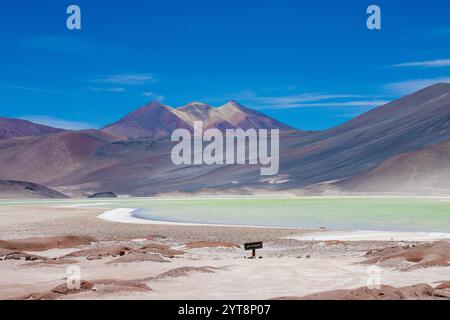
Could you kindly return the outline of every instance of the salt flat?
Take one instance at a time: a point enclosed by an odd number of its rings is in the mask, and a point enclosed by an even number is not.
[[[229,212],[234,220],[247,213],[253,219],[261,207],[267,207],[262,216],[281,214],[283,219],[298,211],[301,222],[309,209],[326,220],[322,210],[333,208],[342,213],[352,204],[356,205],[373,203],[371,199],[264,198],[254,199],[196,199],[173,201],[161,199],[123,199],[103,201],[68,200],[62,201],[12,201],[0,203],[0,240],[6,240],[67,235],[93,237],[92,245],[27,253],[57,260],[31,262],[16,260],[0,261],[0,299],[18,298],[35,293],[59,299],[267,299],[284,296],[302,296],[330,290],[355,288],[366,285],[371,275],[371,265],[363,264],[367,253],[387,248],[403,250],[425,245],[439,235],[430,231],[372,231],[290,228],[238,226],[225,226],[218,220],[217,225],[179,222],[137,223],[126,219],[119,222],[100,219],[99,216],[112,211],[119,215],[130,215],[135,208],[156,209],[172,210],[181,217],[180,209],[199,210],[202,218],[208,211],[215,220],[219,213]],[[450,280],[450,268],[440,265],[402,271],[416,264],[401,258],[377,265],[381,283],[398,287],[426,283],[434,287],[441,281]],[[83,280],[96,284],[97,290],[54,296],[48,295],[52,288],[63,284],[69,266],[79,266]],[[128,248],[121,262],[113,262],[120,257],[106,254],[92,259],[84,256],[63,258],[81,249],[96,252],[102,252],[121,247]],[[441,217],[444,222],[447,203],[431,199],[418,199],[423,206],[430,204],[424,211]],[[243,242],[264,241],[264,249],[257,252],[264,259],[256,260],[245,259],[249,254],[242,249]],[[390,199],[387,205],[394,208],[411,200]],[[150,253],[141,253],[146,246],[157,251]],[[187,244],[198,241],[199,245],[191,246]],[[353,212],[343,218],[355,217]],[[152,288],[143,290],[136,285]],[[373,213],[380,209],[371,208]],[[367,218],[363,212],[362,221]],[[173,252],[183,252],[173,256]],[[335,205],[342,204],[342,209]]]

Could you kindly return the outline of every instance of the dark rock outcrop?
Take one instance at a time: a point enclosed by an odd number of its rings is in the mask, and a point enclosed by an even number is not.
[[[96,193],[88,196],[88,198],[92,199],[99,198],[117,198],[118,196],[112,192],[102,192],[100,193]]]
[[[69,197],[55,190],[33,183],[20,181],[0,180],[0,198],[7,199],[46,199],[64,199]]]

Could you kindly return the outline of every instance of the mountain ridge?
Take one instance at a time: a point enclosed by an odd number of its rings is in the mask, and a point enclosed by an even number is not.
[[[64,131],[63,129],[55,128],[31,122],[26,120],[13,118],[0,117],[0,140],[18,137],[22,137],[40,135],[59,132]]]
[[[199,121],[203,122],[205,130],[215,128],[223,131],[227,129],[266,129],[297,130],[257,111],[246,108],[234,101],[231,101],[226,104],[216,108],[204,103],[198,102],[192,102],[182,107],[176,108],[165,105],[157,101],[153,101],[138,109],[130,113],[116,122],[106,126],[100,130],[126,138],[161,138],[170,137],[172,132],[176,129],[186,129],[193,132],[194,122]]]
[[[69,197],[55,190],[36,184],[28,182],[18,181],[6,181],[0,180],[0,199],[17,199],[21,198],[28,199],[32,198],[35,199],[65,199],[69,198]]]
[[[105,190],[124,195],[146,196],[171,193],[244,194],[283,192],[294,194],[361,193],[399,190],[404,189],[406,194],[415,194],[421,190],[443,194],[450,194],[450,184],[440,181],[438,189],[431,186],[441,173],[447,178],[446,165],[450,159],[446,142],[450,142],[450,84],[437,84],[372,110],[335,128],[317,132],[304,132],[297,130],[282,130],[280,141],[280,174],[274,177],[261,177],[258,166],[189,166],[174,166],[170,160],[173,143],[168,135],[152,138],[144,137],[138,132],[135,138],[125,138],[105,131],[63,132],[33,137],[25,137],[0,140],[0,180],[12,180],[29,181],[49,186],[69,195],[101,192]],[[249,123],[255,126],[253,115],[235,102],[222,109],[200,104],[190,104],[177,112],[192,108],[208,114],[211,110],[231,113],[230,124]],[[151,118],[155,109],[159,114],[181,120],[171,112],[176,109],[159,104],[152,107],[147,105],[129,114],[132,123],[142,116]],[[427,156],[437,168],[426,169]],[[419,189],[410,187],[415,181],[424,181]],[[165,124],[159,118],[153,122],[159,126]],[[420,169],[428,174],[423,176],[415,175]],[[183,121],[183,125],[190,127],[189,122]],[[169,132],[169,128],[163,128],[165,134]],[[392,167],[399,169],[387,170]]]
[[[157,138],[163,138],[171,135],[172,132],[176,129],[185,129],[192,130],[192,127],[190,126],[183,120],[174,114],[168,106],[164,105],[157,101],[153,101],[130,113],[118,121],[104,127],[100,130],[102,131],[122,137],[135,139],[144,137]]]

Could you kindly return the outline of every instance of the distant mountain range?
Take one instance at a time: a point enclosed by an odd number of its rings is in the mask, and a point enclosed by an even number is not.
[[[219,108],[196,102],[177,109],[153,102],[141,108],[101,130],[92,130],[75,132],[45,127],[12,119],[0,120],[0,130],[5,132],[14,128],[15,135],[0,135],[0,180],[29,181],[47,186],[69,195],[78,196],[83,194],[109,191],[122,195],[148,196],[159,194],[197,193],[206,194],[254,194],[258,193],[321,194],[376,193],[427,195],[450,195],[450,84],[440,83],[370,111],[339,126],[325,131],[311,132],[296,130],[263,114],[244,107],[233,101]],[[280,175],[272,177],[261,177],[259,168],[252,166],[173,166],[169,156],[174,143],[169,142],[172,131],[181,127],[192,131],[194,121],[203,121],[205,127],[225,130],[230,128],[281,129],[280,162]]]
[[[0,181],[0,199],[64,199],[69,197],[56,191],[36,184],[26,182],[12,181]]]
[[[215,108],[206,104],[195,102],[176,109],[162,104],[158,102],[153,102],[131,113],[117,122],[103,128],[102,131],[122,137],[135,139],[140,138],[160,138],[169,137],[175,129],[187,129],[193,131],[194,121],[201,121],[204,125],[204,129],[216,128],[222,130],[237,128],[248,129],[252,128],[257,129],[272,129],[276,128],[284,130],[291,130],[294,129],[258,112],[244,107],[233,100],[223,106]]]
[[[39,135],[59,132],[63,131],[63,130],[46,126],[33,123],[25,120],[5,118],[0,118],[0,139],[4,139],[17,137],[34,136]]]

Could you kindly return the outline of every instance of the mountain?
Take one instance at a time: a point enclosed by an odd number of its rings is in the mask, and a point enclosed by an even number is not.
[[[136,139],[137,138],[150,138],[157,139],[170,137],[172,133],[176,129],[182,129],[193,130],[194,122],[201,121],[205,130],[213,128],[221,130],[240,128],[246,130],[251,128],[256,129],[267,129],[296,130],[259,112],[244,107],[233,101],[223,106],[216,108],[206,104],[198,102],[194,102],[179,108],[174,108],[167,106],[155,101],[150,103],[125,117],[114,124],[109,125],[102,129],[105,132],[126,138]]]
[[[157,139],[171,136],[172,132],[176,129],[185,129],[192,130],[192,127],[183,120],[173,113],[173,109],[156,101],[148,104],[129,114],[117,122],[109,125],[102,129],[102,131],[121,137],[134,139],[147,137]]]
[[[0,181],[0,199],[15,199],[22,198],[31,199],[29,198],[38,199],[50,199],[48,198],[57,199],[61,199],[68,198],[67,196],[54,190],[33,183],[18,181]]]
[[[293,128],[274,119],[267,116],[262,113],[246,108],[235,101],[232,101],[218,108],[217,111],[227,122],[231,124],[236,128],[240,128],[246,130],[251,128],[258,129],[271,129],[290,130],[294,130]]]
[[[0,162],[4,168],[1,172],[0,176],[0,180],[12,180],[29,181],[47,186],[51,185],[51,181],[57,178],[61,179],[86,163],[87,160],[105,144],[110,142],[117,141],[117,137],[112,136],[106,133],[92,130],[77,132],[61,132],[53,134],[31,137],[24,137],[4,140],[0,140]]]
[[[284,156],[281,166],[298,187],[304,187],[319,183],[344,180],[348,178],[371,170],[384,161],[397,155],[419,149],[434,144],[450,140],[450,84],[441,83],[429,87],[380,107],[374,109],[335,128],[314,134],[308,141],[299,142],[290,150],[290,154]]]
[[[363,192],[418,194],[450,194],[450,186],[447,182],[450,155],[447,151],[450,143],[450,84],[438,84],[374,109],[335,128],[318,132],[306,132],[295,130],[282,130],[280,141],[280,174],[272,177],[262,177],[258,166],[223,165],[207,166],[184,165],[176,166],[171,163],[171,151],[174,145],[170,140],[171,130],[182,126],[190,130],[193,120],[204,120],[208,126],[229,126],[247,128],[290,128],[270,118],[232,102],[218,109],[198,102],[176,109],[156,103],[149,104],[102,131],[62,132],[34,137],[25,137],[0,140],[0,180],[13,180],[30,181],[51,187],[71,196],[108,191],[121,195],[147,196],[164,193],[210,193],[245,194],[282,192],[300,194],[346,193]]]
[[[15,137],[35,136],[39,135],[60,132],[64,130],[41,125],[24,120],[9,118],[0,118],[0,139],[7,139]]]
[[[448,194],[450,187],[450,168],[449,164],[450,156],[450,140],[413,151],[398,155],[383,162],[370,171],[354,177],[340,183],[339,187],[345,190],[353,192],[404,194],[419,194],[423,195],[444,194]]]
[[[401,154],[410,152],[450,140],[450,84],[439,83],[365,113],[335,128],[319,132],[305,133],[299,132],[291,134],[287,132],[280,139],[280,172],[278,177],[261,177],[258,167],[237,168],[230,165],[214,169],[214,185],[208,188],[219,190],[238,189],[242,192],[250,192],[254,190],[298,192],[318,193],[327,192],[353,192],[349,184],[343,184],[346,180],[370,171],[383,162]],[[205,175],[203,179],[207,181],[209,176]]]
[[[280,122],[261,113],[244,107],[235,101],[231,101],[223,106],[216,108],[206,104],[195,102],[174,110],[175,114],[179,115],[184,120],[192,126],[193,126],[194,121],[202,121],[204,124],[204,129],[216,128],[222,131],[229,129],[257,129],[255,130],[265,129],[296,130]]]
[[[231,123],[227,121],[217,109],[209,105],[197,102],[194,102],[187,105],[173,110],[174,113],[186,122],[191,126],[194,127],[194,122],[199,121],[203,122],[203,126],[204,130],[214,128],[223,131],[227,129],[233,129],[234,127]]]

